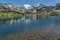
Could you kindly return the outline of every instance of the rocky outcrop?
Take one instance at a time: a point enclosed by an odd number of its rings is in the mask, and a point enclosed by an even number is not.
[[[57,5],[47,6],[40,4],[33,6],[31,6],[30,10],[29,8],[27,9],[24,7],[19,7],[15,5],[11,4],[1,4],[0,2],[0,11],[15,11],[19,12],[24,13],[27,11],[33,13],[37,13],[45,11],[50,12],[51,11],[58,12],[60,13],[59,11],[60,9],[60,3],[55,4]],[[57,10],[58,11],[56,11],[56,10]]]

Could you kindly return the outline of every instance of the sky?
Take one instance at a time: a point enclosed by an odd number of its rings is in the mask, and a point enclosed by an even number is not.
[[[60,3],[60,0],[0,0],[0,3],[9,3],[14,4],[19,6],[23,6],[27,4],[33,5],[40,4],[48,5],[52,5],[58,3]]]

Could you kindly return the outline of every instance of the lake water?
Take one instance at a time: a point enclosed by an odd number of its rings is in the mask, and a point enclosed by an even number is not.
[[[32,33],[33,31],[33,33],[38,32],[45,33],[43,32],[51,33],[53,36],[53,34],[58,35],[60,32],[60,16],[50,16],[52,17],[37,19],[39,20],[35,19],[37,20],[32,20],[28,19],[24,20],[19,19],[15,20],[11,19],[13,20],[1,21],[0,22],[0,36],[4,36],[12,34],[12,35],[15,34],[26,32],[28,32]]]

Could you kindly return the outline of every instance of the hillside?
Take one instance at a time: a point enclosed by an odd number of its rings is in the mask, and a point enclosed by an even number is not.
[[[37,14],[38,13],[42,15],[48,15],[52,16],[56,15],[60,15],[60,3],[55,4],[57,5],[48,6],[40,4],[38,5],[31,6],[31,9],[30,6],[27,10],[25,7],[20,7],[22,6],[19,7],[15,5],[11,4],[1,4],[0,2],[0,12],[5,11],[5,12],[12,11],[23,13],[36,13]]]

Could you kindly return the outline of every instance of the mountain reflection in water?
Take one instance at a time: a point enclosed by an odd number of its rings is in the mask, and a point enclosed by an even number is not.
[[[0,23],[0,36],[5,36],[11,34],[16,34],[26,32],[32,32],[30,33],[35,32],[39,32],[43,33],[46,32],[51,33],[55,32],[55,33],[57,36],[60,32],[60,16],[50,16],[52,17],[37,19],[39,20],[35,19],[37,20],[24,19],[26,20],[19,19],[15,20],[14,19],[6,20],[1,20]]]

